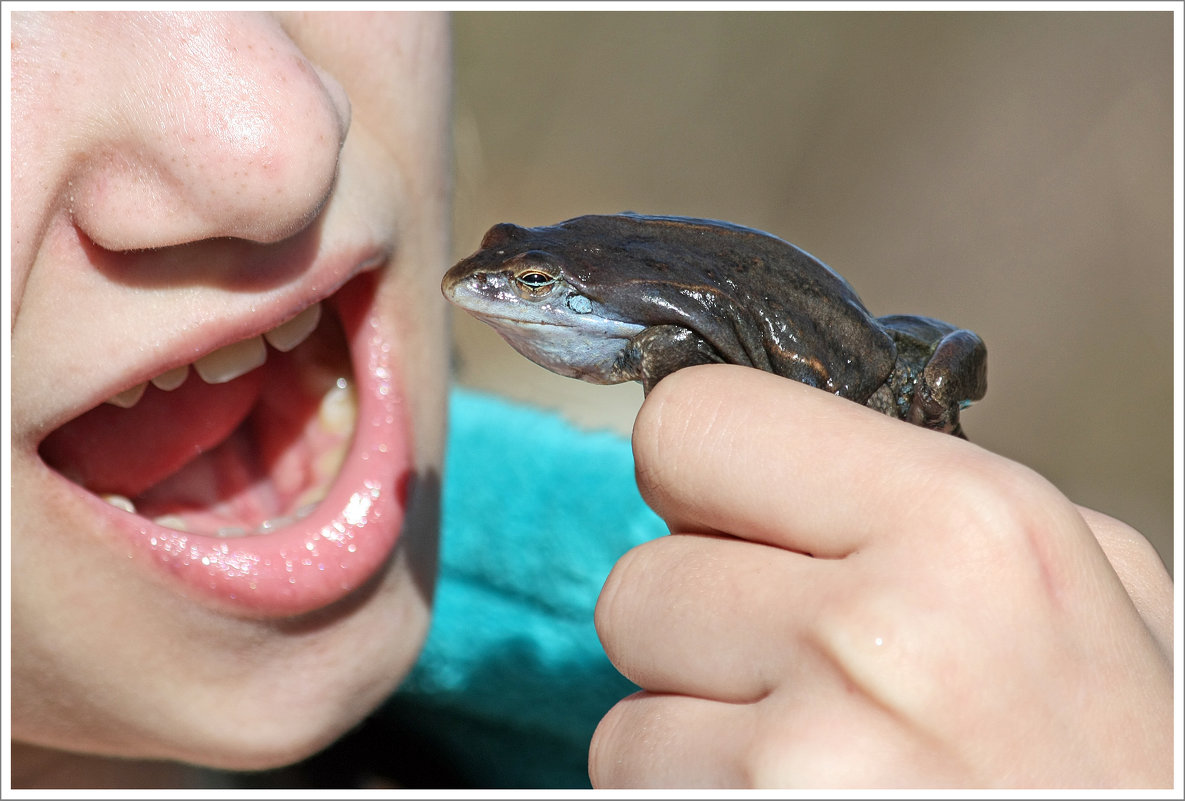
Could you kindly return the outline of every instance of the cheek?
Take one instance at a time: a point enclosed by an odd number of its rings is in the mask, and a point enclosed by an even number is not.
[[[439,271],[427,268],[410,270],[395,264],[396,277],[384,288],[384,310],[388,311],[387,320],[394,330],[392,340],[401,351],[407,399],[413,409],[412,433],[415,441],[416,461],[421,470],[428,469],[438,473],[442,458],[448,387],[448,356],[450,345],[450,333],[445,303],[439,292]],[[443,249],[430,247],[420,263],[431,265],[443,264]]]

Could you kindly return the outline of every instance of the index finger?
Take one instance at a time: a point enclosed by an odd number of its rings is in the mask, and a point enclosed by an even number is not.
[[[970,500],[972,479],[982,478],[985,471],[1005,474],[1025,469],[958,438],[914,426],[814,388],[761,371],[729,365],[707,365],[676,371],[657,384],[640,410],[632,435],[637,477],[643,497],[673,531],[726,533],[816,556],[838,558],[867,546],[873,539],[932,525],[936,511],[966,512],[966,507],[984,505]],[[1034,474],[1021,481],[1017,474],[1004,483],[1022,487]]]

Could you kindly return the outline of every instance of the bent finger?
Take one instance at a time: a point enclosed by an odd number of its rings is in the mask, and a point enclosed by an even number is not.
[[[618,670],[637,685],[650,691],[683,693],[738,703],[756,700],[771,691],[783,676],[793,671],[799,673],[820,655],[806,645],[809,626],[817,615],[819,599],[826,595],[838,563],[818,561],[790,551],[733,538],[709,535],[672,535],[636,546],[619,561],[607,579],[596,606],[595,623],[605,651]]]
[[[731,365],[707,365],[683,369],[661,380],[639,411],[633,435],[637,479],[643,496],[673,531],[719,531],[816,556],[839,558],[877,541],[933,529],[936,515],[953,514],[968,506],[967,495],[999,478],[999,483],[1019,484],[1008,475],[1022,468],[968,442],[895,420],[865,407],[775,375]]]
[[[1141,618],[1166,654],[1172,654],[1173,632],[1172,578],[1151,543],[1137,531],[1124,523],[1094,510],[1081,506],[1077,509],[1093,533]]]
[[[747,786],[745,778],[739,771],[741,753],[753,732],[753,706],[722,703],[688,696],[640,692],[623,699],[608,712],[595,731],[589,748],[589,776],[594,788],[731,788]]]

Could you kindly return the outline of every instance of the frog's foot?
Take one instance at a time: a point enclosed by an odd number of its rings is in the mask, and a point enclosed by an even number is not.
[[[676,370],[698,364],[724,362],[722,356],[704,339],[689,329],[674,325],[660,325],[647,328],[631,339],[629,346],[622,351],[614,367],[614,373],[619,381],[636,380],[641,382],[647,395],[660,380]]]
[[[986,348],[978,336],[971,331],[960,329],[950,333],[941,339],[924,367],[913,396],[907,419],[912,423],[965,438],[958,420],[960,410],[983,397],[986,391]]]

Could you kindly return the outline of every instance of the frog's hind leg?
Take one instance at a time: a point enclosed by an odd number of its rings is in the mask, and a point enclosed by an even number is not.
[[[634,337],[620,355],[613,369],[619,380],[636,380],[641,382],[647,395],[660,380],[676,370],[698,364],[724,362],[723,357],[704,339],[689,329],[675,325],[660,325],[647,328]]]
[[[982,398],[986,391],[986,349],[981,339],[971,331],[959,328],[943,337],[924,366],[913,396],[908,418],[910,422],[929,428],[944,431],[965,439],[958,417],[960,410],[974,401]]]

